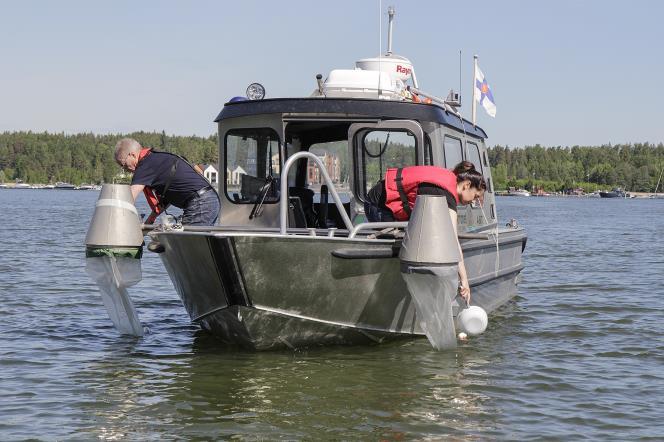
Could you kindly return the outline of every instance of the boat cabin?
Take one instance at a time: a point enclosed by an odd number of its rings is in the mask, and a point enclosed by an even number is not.
[[[322,171],[310,159],[302,158],[288,172],[289,228],[345,229],[341,215],[329,194],[329,186],[334,185],[341,198],[344,210],[354,225],[366,221],[363,206],[368,190],[384,177],[387,168],[415,165],[434,165],[451,169],[462,160],[470,160],[485,177],[488,187],[482,206],[477,203],[458,209],[460,227],[466,231],[480,230],[496,224],[495,202],[483,130],[438,105],[372,99],[324,98],[246,100],[226,103],[217,118],[219,138],[219,169],[226,172],[219,184],[221,203],[220,225],[263,228],[279,226],[280,183],[284,178],[281,173],[287,159],[297,152],[311,152],[320,158],[331,182],[326,182]]]

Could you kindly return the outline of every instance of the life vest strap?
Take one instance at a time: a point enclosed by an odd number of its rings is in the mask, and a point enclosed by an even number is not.
[[[403,168],[398,168],[396,174],[395,182],[399,196],[401,200],[403,209],[410,218],[411,210],[409,205],[407,196],[404,189],[402,181],[403,181],[402,174]]]
[[[177,166],[178,162],[178,158],[176,158],[173,162],[171,167],[169,176],[165,184],[164,189],[162,195],[160,199],[162,201],[164,206],[168,204],[166,198],[166,194],[171,183],[176,174]]]

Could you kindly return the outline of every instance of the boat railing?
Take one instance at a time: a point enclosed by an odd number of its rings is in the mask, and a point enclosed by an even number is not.
[[[404,228],[408,226],[408,222],[404,221],[396,222],[368,222],[359,224],[354,227],[351,231],[348,237],[351,239],[355,237],[359,232],[363,230],[374,229],[397,228]]]
[[[299,159],[306,158],[313,161],[320,171],[334,201],[338,211],[342,218],[345,225],[349,232],[353,230],[353,225],[347,213],[331,179],[322,161],[315,155],[309,152],[298,152],[288,158],[281,173],[280,188],[280,234],[286,235],[288,226],[288,207],[289,203],[288,192],[288,173],[292,165]]]
[[[360,231],[372,229],[381,229],[392,228],[405,229],[408,225],[408,221],[398,221],[394,222],[369,222],[358,224],[353,228],[348,237],[350,239],[354,238]],[[484,240],[489,239],[489,235],[481,233],[459,232],[457,237],[460,239],[475,239]]]

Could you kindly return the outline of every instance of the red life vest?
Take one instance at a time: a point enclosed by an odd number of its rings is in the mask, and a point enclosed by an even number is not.
[[[143,190],[144,195],[154,215],[158,215],[162,213],[165,209],[160,203],[160,199],[158,195],[155,190],[148,186],[145,186]],[[152,148],[142,148],[138,160],[139,162],[152,152]],[[153,217],[156,218],[156,216]]]
[[[456,175],[452,172],[446,169],[435,166],[411,166],[400,169],[394,168],[388,169],[385,176],[386,207],[391,210],[396,220],[401,221],[407,221],[410,215],[410,211],[414,206],[417,195],[418,186],[423,183],[428,183],[437,186],[450,192],[458,204],[457,183]],[[399,190],[397,182],[398,170],[401,170],[401,184],[410,210],[405,210]]]

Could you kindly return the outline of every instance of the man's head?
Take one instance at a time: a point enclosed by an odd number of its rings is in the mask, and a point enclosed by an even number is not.
[[[463,161],[455,167],[453,172],[457,177],[457,192],[459,200],[461,204],[468,204],[476,200],[482,201],[487,186],[482,174],[477,171],[472,163],[467,161]]]
[[[133,172],[137,165],[141,150],[141,145],[135,139],[129,138],[123,138],[116,144],[115,153],[115,160],[122,168]]]

